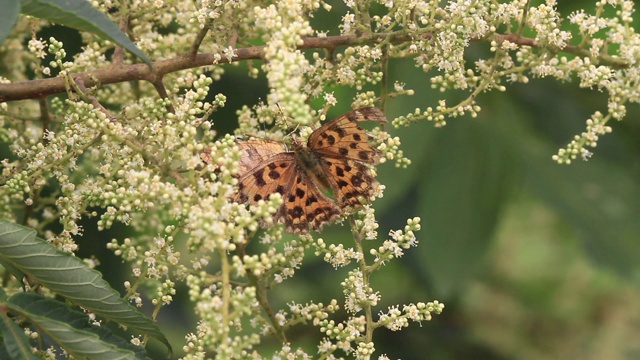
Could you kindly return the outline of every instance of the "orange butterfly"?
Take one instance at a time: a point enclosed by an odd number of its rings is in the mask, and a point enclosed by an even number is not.
[[[382,153],[370,144],[371,137],[357,124],[362,121],[388,122],[381,110],[374,107],[364,107],[346,113],[323,125],[311,133],[306,146],[294,141],[291,152],[282,143],[269,140],[254,140],[240,141],[238,145],[242,152],[238,177],[239,189],[233,200],[242,203],[255,203],[262,199],[267,200],[271,194],[277,193],[281,194],[284,202],[275,215],[276,221],[285,223],[285,231],[292,233],[308,233],[310,228],[317,231],[321,230],[323,226],[340,218],[343,210],[357,208],[369,202],[379,185],[369,165],[377,164]],[[331,199],[320,190],[332,190],[335,200]]]

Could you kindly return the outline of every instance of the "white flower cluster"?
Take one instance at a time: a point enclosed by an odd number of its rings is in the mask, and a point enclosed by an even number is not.
[[[365,280],[362,272],[358,270],[353,270],[349,272],[348,277],[342,282],[343,292],[345,295],[345,309],[353,314],[360,312],[365,307],[376,306],[381,297],[379,293],[374,291]]]
[[[384,157],[380,161],[382,164],[388,160],[395,160],[395,167],[407,168],[411,164],[411,160],[405,157],[404,156],[404,152],[400,148],[400,138],[396,136],[397,137],[391,137],[388,132],[381,131],[377,128],[373,130],[373,136],[381,142],[377,149],[384,153]]]
[[[264,31],[263,38],[267,43],[264,53],[265,63],[263,67],[269,81],[270,93],[268,97],[269,104],[277,104],[293,122],[305,125],[309,124],[311,120],[310,116],[311,112],[307,100],[307,95],[299,91],[305,84],[305,74],[310,70],[309,62],[297,47],[301,44],[303,36],[308,36],[312,34],[313,30],[305,18],[305,12],[309,5],[306,1],[298,0],[281,0],[264,8],[257,7],[253,9],[256,27]]]
[[[417,246],[418,242],[415,236],[414,232],[420,230],[420,218],[417,217],[407,220],[407,224],[403,230],[390,231],[389,235],[392,239],[385,240],[381,246],[377,249],[373,249],[370,251],[371,255],[375,256],[375,263],[382,265],[387,261],[396,258],[402,257],[404,254],[404,250]]]
[[[317,247],[316,254],[324,253],[324,260],[332,265],[334,268],[343,267],[351,263],[352,260],[358,261],[362,259],[362,253],[358,252],[352,248],[345,249],[344,244],[331,244],[327,246],[322,239],[317,239]]]
[[[568,164],[577,157],[587,161],[593,154],[588,148],[595,148],[600,136],[612,131],[611,127],[607,125],[610,119],[622,120],[625,116],[627,103],[640,103],[640,89],[637,85],[640,81],[640,71],[638,59],[640,58],[640,36],[631,24],[635,4],[632,0],[596,1],[596,15],[587,14],[583,11],[578,11],[569,16],[569,21],[577,27],[582,40],[580,44],[582,55],[569,60],[563,57],[555,65],[557,69],[553,75],[559,78],[568,78],[570,73],[576,73],[580,81],[580,86],[586,88],[596,88],[607,93],[609,97],[607,113],[596,112],[586,121],[587,127],[586,131],[576,135],[566,148],[560,150],[553,158],[556,162]],[[616,9],[615,16],[606,16],[605,8],[610,6]],[[595,36],[602,33],[606,34],[604,38]],[[615,52],[611,52],[611,47],[619,49]]]
[[[389,306],[387,313],[380,312],[379,317],[379,322],[392,331],[397,331],[409,326],[409,321],[419,322],[424,321],[429,321],[432,317],[432,313],[440,314],[444,308],[444,304],[437,301],[432,302],[404,305],[402,312],[398,306]]]
[[[225,358],[233,358],[239,349],[252,347],[260,342],[260,336],[256,333],[243,334],[242,325],[239,321],[239,317],[228,317],[231,312],[246,316],[251,315],[253,310],[258,306],[256,299],[256,289],[252,287],[219,287],[214,285],[208,286],[200,277],[191,275],[186,278],[191,299],[196,305],[195,312],[201,319],[198,326],[198,333],[187,335],[187,343],[182,349],[189,354],[186,358],[194,358],[194,352],[200,352],[204,347],[208,348],[214,344],[218,355]]]

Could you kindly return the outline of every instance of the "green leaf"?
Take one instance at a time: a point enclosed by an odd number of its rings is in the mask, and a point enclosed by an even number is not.
[[[526,98],[533,102],[527,108],[521,104],[514,110],[513,100],[503,93],[498,101],[501,115],[511,119],[519,119],[508,129],[522,154],[524,188],[551,209],[569,225],[575,233],[586,255],[597,264],[612,270],[636,283],[640,272],[637,259],[640,249],[640,223],[637,218],[640,213],[640,185],[633,167],[638,161],[634,155],[635,147],[632,135],[626,142],[614,137],[621,136],[620,132],[604,137],[600,140],[594,157],[587,162],[577,159],[570,166],[556,164],[551,158],[558,148],[565,145],[568,137],[576,131],[582,131],[585,118],[598,107],[592,94],[584,94],[580,97],[570,96],[558,98],[557,94],[563,89],[553,84],[527,84]]]
[[[92,325],[88,316],[81,312],[72,309],[63,303],[34,293],[18,293],[9,299],[5,306],[12,311],[27,319],[30,324],[49,337],[70,354],[78,358],[103,359],[148,359],[143,348],[137,347],[112,333],[108,329]]]
[[[10,359],[40,359],[32,353],[31,348],[32,348],[25,333],[12,319],[8,317],[6,312],[0,312],[0,333],[2,334],[3,344],[2,349],[0,349],[0,357],[3,359],[7,358]]]
[[[424,175],[423,170],[435,157],[438,152],[435,146],[435,138],[441,133],[440,129],[436,129],[429,124],[408,127],[403,127],[396,129],[389,127],[388,131],[394,136],[398,136],[402,141],[401,149],[403,150],[405,157],[411,160],[412,165],[405,169],[397,168],[393,160],[389,160],[385,163],[377,166],[376,171],[379,173],[377,177],[381,184],[385,185],[384,197],[375,201],[375,207],[382,212],[398,213],[398,207],[402,207],[401,201],[407,196],[407,192],[411,191],[422,182]],[[389,119],[393,119],[396,115],[405,114],[398,111],[394,111],[390,109],[387,115]],[[405,218],[412,215],[402,214]],[[404,221],[399,224],[404,226]],[[413,198],[416,195],[408,195]],[[393,224],[397,227],[398,224]]]
[[[0,12],[0,44],[4,41],[17,21],[20,10],[20,2],[13,0],[0,0],[0,9],[3,9]]]
[[[109,40],[119,45],[128,50],[146,63],[151,67],[151,62],[146,56],[108,17],[97,9],[91,6],[89,2],[85,0],[22,0],[22,13],[38,18],[48,20],[52,22],[64,25],[75,29],[92,33]]]
[[[60,251],[46,241],[37,238],[34,230],[13,224],[3,219],[0,223],[0,258],[16,267],[36,281],[73,303],[91,311],[98,315],[138,332],[154,337],[171,349],[167,340],[153,321],[137,311],[133,306],[119,296],[118,292],[111,288],[98,271],[91,269],[80,259]]]
[[[640,187],[635,179],[631,176],[628,168],[617,166],[610,161],[597,158],[587,162],[577,161],[569,166],[557,164],[550,160],[549,151],[542,152],[533,147],[527,147],[529,160],[526,175],[526,185],[541,199],[572,225],[581,240],[587,255],[596,262],[616,271],[621,275],[631,279],[638,276],[638,262],[640,231],[638,216],[640,212]]]
[[[419,191],[418,197],[421,201],[418,214],[424,219],[420,236],[423,240],[423,246],[417,249],[423,260],[418,266],[426,268],[432,282],[439,295],[448,298],[456,295],[478,271],[491,242],[504,201],[512,186],[512,168],[514,161],[507,143],[498,137],[495,130],[497,124],[490,122],[452,122],[446,126],[438,138],[438,157],[425,174],[425,181]]]
[[[0,265],[1,265],[7,270],[17,279],[24,285],[23,279],[24,279],[25,274],[18,269],[10,263],[5,261],[1,256],[0,259]]]

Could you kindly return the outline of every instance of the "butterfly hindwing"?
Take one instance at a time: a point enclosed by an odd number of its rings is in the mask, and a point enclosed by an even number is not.
[[[284,202],[279,211],[277,218],[284,222],[286,231],[292,233],[307,233],[310,227],[316,230],[320,230],[324,224],[334,221],[339,218],[341,211],[339,207],[320,191],[316,184],[311,180],[303,168],[296,172],[295,178],[289,188],[289,192],[284,196]]]
[[[282,144],[272,141],[254,140],[239,142],[238,145],[243,153],[240,162],[240,172],[238,190],[234,197],[235,201],[242,203],[256,203],[261,200],[268,200],[270,195],[277,192],[281,194],[284,202],[275,215],[276,221],[284,223],[288,233],[308,233],[309,227],[319,230],[326,223],[334,221],[340,216],[340,209],[325,195],[318,188],[313,181],[309,179],[305,169],[298,165],[295,152],[287,152]]]
[[[293,153],[281,153],[270,158],[270,161],[261,163],[239,178],[238,192],[234,196],[235,201],[243,203],[247,202],[252,203],[256,203],[261,200],[268,200],[270,195],[275,193],[279,193],[284,197],[287,192],[288,185],[295,176],[295,157]]]

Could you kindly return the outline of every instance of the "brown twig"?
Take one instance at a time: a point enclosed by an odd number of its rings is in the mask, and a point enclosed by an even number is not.
[[[163,83],[161,78],[157,78],[152,84],[160,96],[161,98],[165,99],[169,98],[169,96]],[[175,113],[175,109],[173,105],[174,104],[169,103],[166,107],[167,111],[171,113]]]
[[[42,133],[45,135],[49,128],[51,121],[51,116],[49,104],[46,98],[43,97],[38,99],[39,103],[40,113],[40,120],[42,124]],[[45,136],[42,140],[45,146],[50,140]]]
[[[209,32],[213,23],[213,19],[209,19],[203,27],[197,34],[195,39],[190,48],[188,55],[190,59],[194,60],[197,55],[198,50],[207,33]]]
[[[109,118],[111,122],[117,121],[117,117],[112,114],[99,102],[95,96],[90,95],[89,91],[86,87],[84,79],[81,77],[74,76],[73,79],[75,85],[79,91],[81,96],[85,97],[95,108],[99,110],[103,113]]]
[[[222,64],[231,62],[224,54],[213,54],[201,53],[193,57],[188,54],[154,62],[151,68],[144,64],[120,65],[112,65],[91,71],[74,74],[83,79],[87,87],[95,86],[97,82],[104,85],[128,81],[141,80],[147,81],[153,84],[167,74],[186,69],[210,65],[216,63]],[[60,77],[55,78],[39,79],[6,84],[0,84],[0,102],[39,98],[45,96],[65,92],[64,79]],[[298,49],[327,49],[331,51],[341,46],[364,44],[379,43],[386,40],[394,43],[412,40],[411,36],[402,31],[390,34],[370,34],[361,36],[351,35],[304,38]],[[245,48],[236,49],[236,54],[231,61],[235,62],[263,58],[264,46],[254,46]],[[491,38],[498,41],[507,40],[522,46],[537,47],[533,38],[522,37],[515,34],[494,34]],[[599,60],[617,68],[628,66],[622,59],[607,55],[602,55]],[[568,45],[560,51],[582,56],[590,56],[588,50],[575,46]],[[431,33],[421,35],[425,38],[431,38]],[[487,41],[487,39],[472,39],[476,41]]]
[[[99,83],[104,85],[137,80],[143,80],[153,83],[166,74],[186,69],[209,65],[213,64],[215,59],[214,54],[198,54],[193,60],[189,59],[188,55],[184,55],[154,62],[151,69],[147,64],[117,65],[111,65],[91,71],[78,73],[74,77],[83,79],[86,87],[91,87]],[[64,78],[54,78],[25,81],[8,84],[0,84],[0,102],[29,99],[66,92]],[[252,59],[260,59],[263,51],[263,46],[256,46],[237,50],[238,57],[234,57],[234,61]],[[218,62],[227,64],[227,60],[223,55]]]
[[[279,323],[268,299],[267,294],[267,289],[263,281],[250,270],[246,272],[250,285],[254,286],[256,291],[256,297],[260,306],[265,312],[271,325],[273,334],[277,336],[283,344],[288,343],[284,329]],[[247,243],[238,245],[238,253],[241,258],[247,255],[245,251]]]

